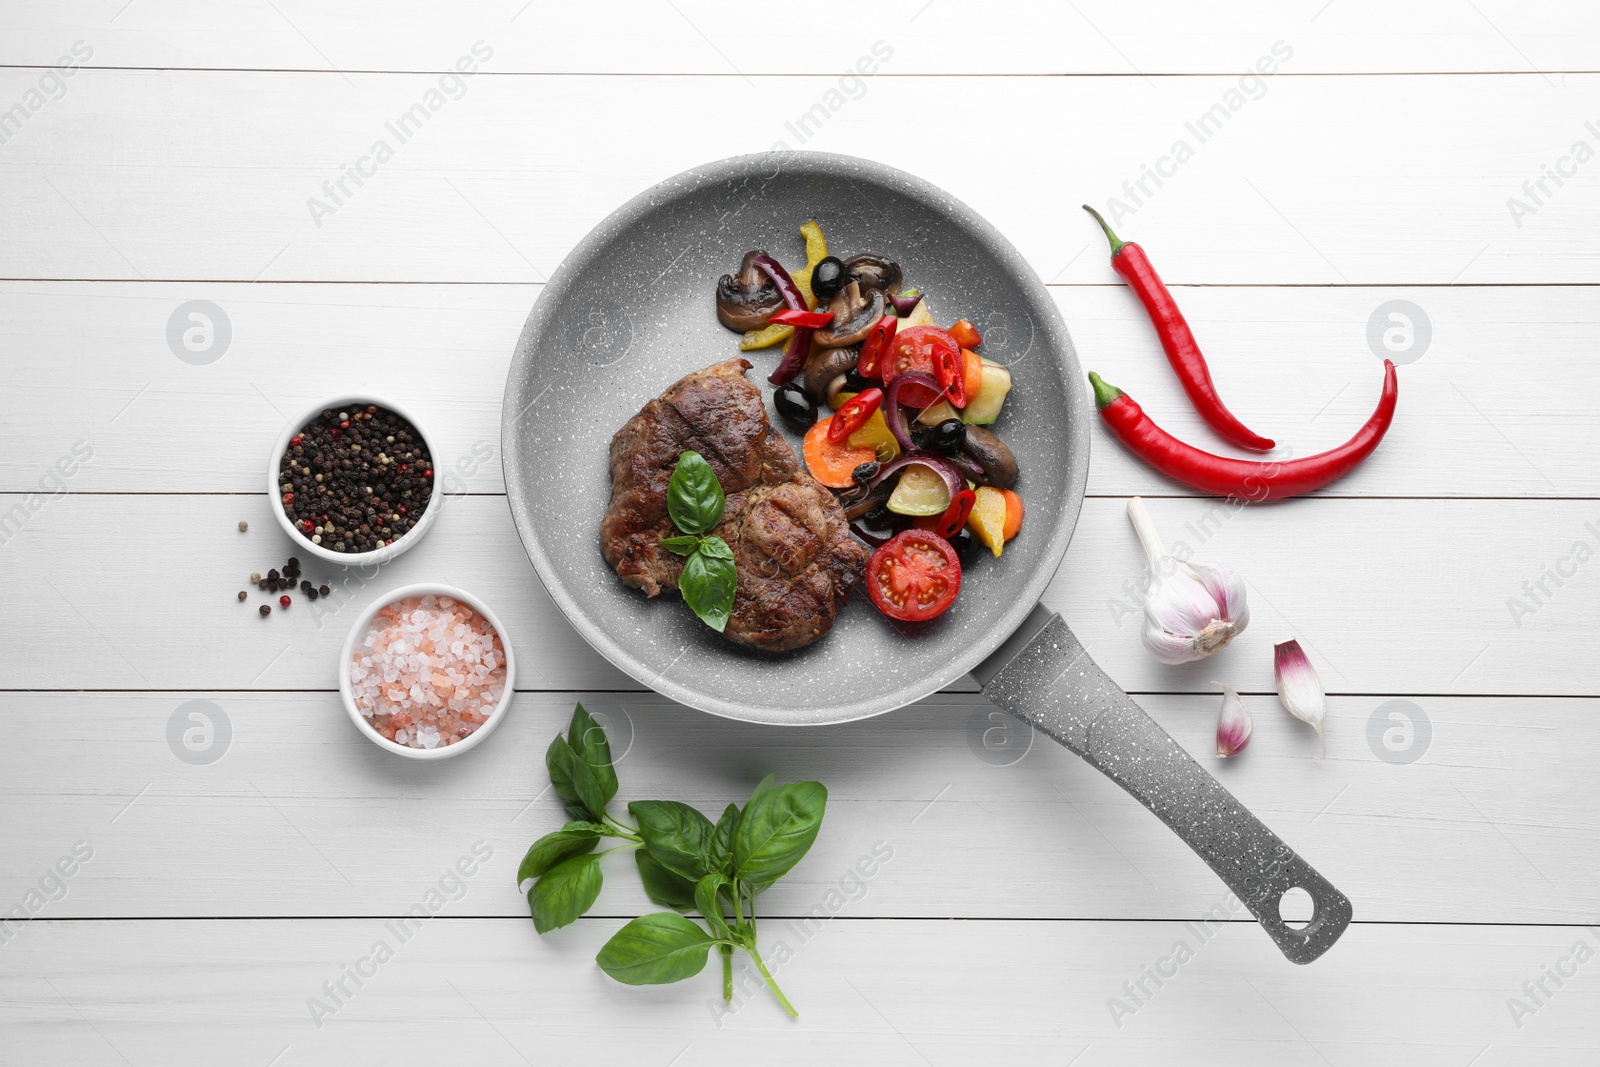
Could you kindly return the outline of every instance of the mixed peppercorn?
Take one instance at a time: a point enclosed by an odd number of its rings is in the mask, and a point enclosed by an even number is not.
[[[280,464],[280,501],[291,524],[308,541],[335,552],[356,553],[378,550],[407,533],[419,522],[428,507],[433,487],[432,459],[421,436],[409,422],[394,412],[371,404],[343,411],[327,410],[293,436]]]
[[[325,583],[318,586],[301,577],[300,560],[291,555],[281,569],[270,569],[265,576],[258,572],[252,572],[250,579],[261,591],[271,594],[295,588],[297,579],[300,592],[312,601],[332,595],[330,587]],[[293,603],[289,595],[282,595],[278,597],[279,606],[286,609]],[[271,615],[271,604],[261,604],[257,610],[262,617]],[[242,602],[248,599],[247,591],[240,590],[237,599]]]

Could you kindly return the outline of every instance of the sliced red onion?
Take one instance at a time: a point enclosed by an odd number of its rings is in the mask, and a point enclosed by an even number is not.
[[[911,295],[886,294],[888,301],[894,306],[897,316],[902,317],[909,316],[915,307],[922,299],[923,294],[919,292]]]
[[[940,386],[932,376],[918,372],[899,375],[887,387],[883,410],[886,423],[904,452],[909,453],[916,451],[905,415],[905,410],[899,399],[901,391],[908,384],[918,384],[937,394],[941,393]]]
[[[803,370],[809,357],[814,330],[797,326],[785,348],[784,353],[779,363],[768,379],[771,384],[780,385],[793,379]]]
[[[763,254],[753,258],[752,263],[772,280],[780,292],[787,306],[792,310],[805,311],[810,310],[803,296],[785,268],[769,255]]]
[[[858,521],[851,524],[851,531],[859,538],[871,547],[880,548],[895,536],[895,532],[891,531],[885,535],[879,535],[868,530],[862,522]]]
[[[952,497],[967,487],[965,478],[948,458],[931,453],[918,451],[910,451],[881,467],[877,475],[867,485],[874,488],[909,465],[918,464],[928,467],[943,478]]]

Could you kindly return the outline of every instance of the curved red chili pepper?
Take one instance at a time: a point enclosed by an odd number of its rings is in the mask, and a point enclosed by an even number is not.
[[[1279,462],[1234,459],[1205,452],[1179,440],[1157,426],[1131,397],[1090,373],[1090,379],[1101,416],[1116,437],[1134,453],[1161,472],[1204,492],[1259,501],[1291,497],[1309,493],[1331,482],[1360,464],[1380,443],[1392,421],[1397,401],[1397,379],[1393,362],[1386,360],[1383,390],[1376,409],[1360,430],[1344,444],[1313,456]]]
[[[799,311],[785,307],[774,313],[768,320],[768,325],[786,325],[816,329],[824,327],[830,324],[834,316],[830,311]]]
[[[1157,333],[1169,361],[1196,411],[1223,439],[1241,447],[1264,451],[1274,448],[1276,443],[1253,432],[1228,410],[1219,397],[1202,352],[1175,300],[1154,269],[1143,249],[1137,244],[1120,240],[1097,211],[1087,205],[1082,205],[1099,224],[1110,242],[1112,264],[1115,271],[1126,280],[1144,307]]]
[[[845,402],[832,416],[826,434],[827,440],[835,443],[841,441],[864,425],[879,408],[884,400],[883,390],[871,386]]]
[[[971,489],[964,489],[954,495],[951,503],[932,531],[947,540],[953,540],[966,525],[975,504],[975,491]]]
[[[871,327],[859,350],[857,371],[862,377],[872,379],[880,377],[882,360],[897,332],[898,318],[893,315],[885,315]]]

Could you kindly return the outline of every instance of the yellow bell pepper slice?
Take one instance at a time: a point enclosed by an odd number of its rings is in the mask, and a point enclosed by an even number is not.
[[[817,264],[828,255],[827,245],[819,225],[815,220],[810,220],[799,228],[805,241],[807,265],[790,275],[804,298],[808,309],[814,309],[817,302],[810,288],[810,278]],[[794,327],[783,325],[770,325],[759,330],[745,332],[739,344],[740,351],[749,351],[771,347],[785,341],[792,335]]]
[[[967,525],[979,542],[991,550],[992,554],[997,557],[1002,555],[1005,539],[1005,527],[1007,511],[1007,502],[1003,492],[990,486],[979,486],[976,490],[976,498]]]

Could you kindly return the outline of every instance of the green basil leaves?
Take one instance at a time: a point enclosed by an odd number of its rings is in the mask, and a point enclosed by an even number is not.
[[[691,450],[681,454],[668,485],[667,508],[673,523],[683,534],[662,540],[662,545],[669,551],[686,557],[679,580],[679,589],[686,603],[705,624],[722,633],[731,615],[737,583],[732,550],[721,538],[709,534],[721,521],[725,507],[725,495],[709,463],[698,453]]]
[[[533,842],[517,871],[519,887],[531,881],[527,895],[536,930],[542,934],[572,923],[595,904],[602,887],[601,858],[613,851],[633,850],[641,881],[650,900],[678,911],[653,913],[630,921],[601,948],[596,962],[612,978],[627,985],[669,984],[701,973],[715,945],[721,960],[724,999],[732,997],[731,953],[736,947],[748,951],[777,1001],[792,1016],[797,1014],[768,971],[758,951],[754,898],[803,859],[819,832],[827,798],[826,789],[815,781],[777,785],[773,774],[761,780],[745,807],[728,804],[715,824],[695,808],[679,801],[640,800],[627,805],[636,827],[619,822],[606,810],[619,787],[604,729],[579,704],[566,735],[555,737],[545,756],[552,787],[574,820]],[[718,561],[726,547],[719,539],[696,534],[692,556]],[[601,838],[621,838],[621,845],[596,853]],[[678,912],[694,910],[704,917],[705,928]]]

